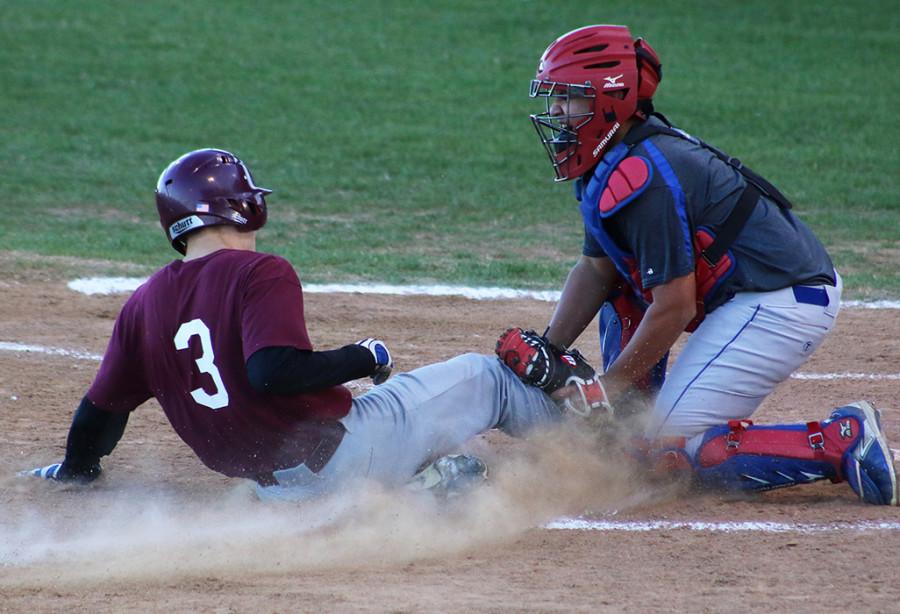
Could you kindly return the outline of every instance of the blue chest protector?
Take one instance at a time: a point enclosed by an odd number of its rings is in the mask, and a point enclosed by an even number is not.
[[[627,344],[640,321],[646,303],[642,298],[643,291],[633,255],[620,248],[604,228],[604,220],[638,197],[650,183],[653,168],[646,159],[640,157],[639,170],[646,169],[645,174],[639,173],[629,179],[619,166],[628,156],[631,146],[621,143],[611,149],[601,160],[583,190],[581,179],[576,185],[576,197],[580,202],[580,209],[586,229],[602,248],[618,270],[620,277],[630,285],[634,292],[623,292],[621,288],[613,291],[602,306],[598,317],[600,344],[604,370],[608,370]],[[657,392],[664,382],[668,356],[667,352],[650,372],[636,383],[636,388],[651,392]],[[617,193],[610,189],[613,183],[618,188]]]
[[[734,256],[730,248],[749,219],[760,197],[765,196],[784,210],[791,209],[791,203],[776,187],[737,159],[708,144],[676,128],[662,114],[654,113],[657,122],[648,121],[631,128],[621,142],[603,156],[583,189],[581,179],[576,186],[576,194],[586,229],[606,253],[640,298],[649,304],[651,297],[643,290],[639,272],[633,255],[620,248],[604,228],[604,220],[638,197],[649,186],[655,169],[670,190],[681,226],[685,251],[694,257],[696,265],[699,317],[688,330],[693,330],[702,318],[706,304],[734,271]],[[686,140],[706,150],[741,174],[747,184],[728,217],[715,230],[697,223],[693,232],[688,219],[686,198],[678,177],[662,152],[649,138],[657,135],[664,135]],[[653,163],[641,156],[629,156],[630,149],[641,143]]]
[[[639,298],[643,295],[643,289],[635,279],[636,272],[634,256],[619,247],[604,227],[604,220],[612,215],[641,195],[650,183],[652,176],[652,165],[646,163],[650,172],[643,184],[613,203],[613,206],[602,209],[599,205],[604,192],[608,187],[611,178],[621,162],[627,157],[631,147],[623,142],[616,145],[602,158],[585,186],[580,181],[576,186],[576,197],[580,202],[580,209],[586,229],[602,248],[621,275],[632,287]]]

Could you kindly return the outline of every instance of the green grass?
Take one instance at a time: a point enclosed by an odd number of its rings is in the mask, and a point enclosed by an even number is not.
[[[158,266],[172,258],[156,219],[152,193],[159,171],[189,148],[216,146],[233,150],[251,164],[259,184],[276,189],[260,248],[290,257],[307,281],[370,279],[395,282],[432,281],[557,288],[580,251],[580,219],[568,185],[557,185],[527,117],[536,108],[525,93],[541,50],[559,34],[591,22],[625,23],[652,43],[663,59],[665,73],[656,104],[679,125],[738,156],[781,186],[834,255],[852,294],[900,296],[894,247],[900,239],[896,100],[900,99],[900,15],[891,1],[611,2],[339,1],[199,2],[70,2],[0,0],[0,165],[2,249],[53,255],[107,259]]]

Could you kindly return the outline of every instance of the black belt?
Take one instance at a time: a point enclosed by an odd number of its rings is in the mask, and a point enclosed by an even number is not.
[[[265,487],[277,485],[278,483],[277,479],[274,476],[273,472],[264,472],[266,473],[257,474],[253,479],[261,486]]]

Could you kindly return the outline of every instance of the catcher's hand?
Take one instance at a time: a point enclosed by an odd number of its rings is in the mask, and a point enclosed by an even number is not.
[[[375,370],[372,375],[372,380],[375,385],[379,385],[388,379],[393,369],[393,361],[390,353],[385,343],[379,339],[371,338],[366,338],[355,343],[365,348],[371,353],[375,361]]]
[[[101,475],[101,468],[99,463],[90,466],[81,471],[73,471],[64,463],[54,463],[47,466],[24,471],[19,473],[20,476],[32,476],[48,480],[63,482],[86,483],[91,482]]]
[[[546,338],[532,330],[524,330],[520,328],[510,328],[501,335],[497,342],[495,350],[500,360],[515,372],[524,382],[535,386],[550,394],[568,385],[570,378],[575,377],[585,381],[595,377],[595,371],[577,350],[564,350],[550,343]]]
[[[551,397],[562,407],[563,411],[570,412],[584,418],[601,416],[611,418],[614,414],[614,409],[609,400],[601,376],[595,375],[588,380],[574,375],[567,380],[567,386],[553,393]]]

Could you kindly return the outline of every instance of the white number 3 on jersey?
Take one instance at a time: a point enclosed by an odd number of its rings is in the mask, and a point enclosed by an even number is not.
[[[195,360],[200,372],[210,375],[216,388],[215,394],[210,394],[201,388],[194,389],[191,394],[196,403],[207,407],[216,410],[226,407],[229,402],[229,397],[218,369],[214,363],[214,354],[209,327],[200,319],[195,319],[181,324],[174,338],[176,350],[188,349],[190,337],[199,336],[203,354]]]

